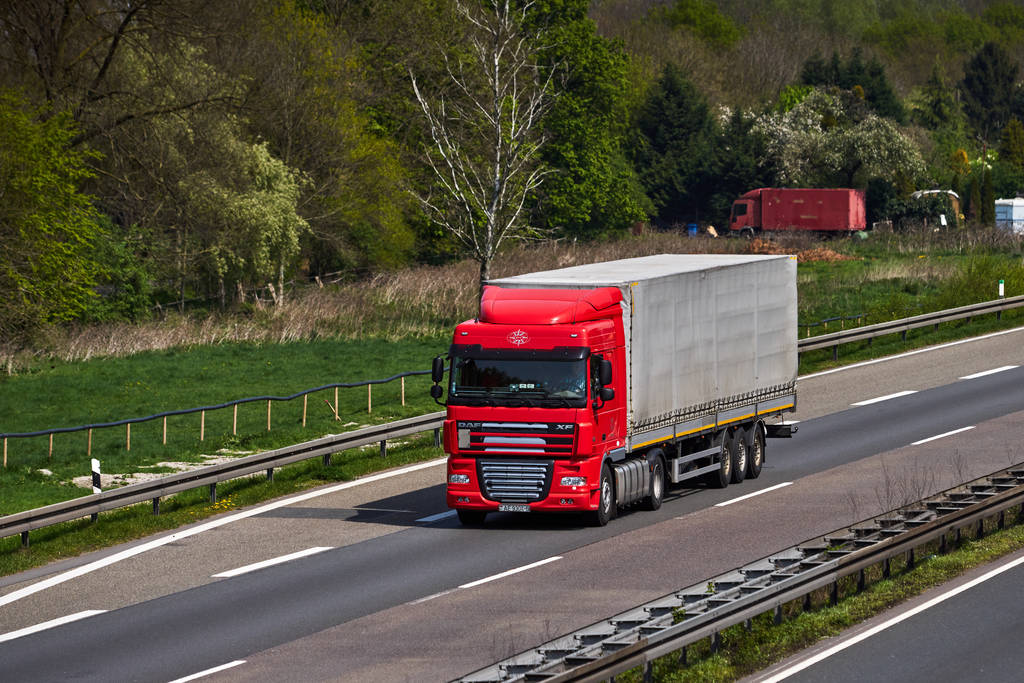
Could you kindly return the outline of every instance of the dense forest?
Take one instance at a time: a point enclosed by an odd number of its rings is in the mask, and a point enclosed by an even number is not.
[[[482,278],[491,255],[510,240],[595,240],[626,233],[639,222],[665,229],[692,222],[723,227],[734,197],[758,186],[854,187],[867,190],[869,219],[902,222],[929,210],[910,198],[916,189],[953,189],[963,197],[961,230],[992,223],[995,199],[1024,191],[1024,7],[1019,2],[971,0],[592,0],[249,0],[239,4],[200,0],[3,0],[0,22],[0,331],[6,343],[27,343],[48,324],[147,318],[158,308],[198,301],[211,308],[242,307],[257,294],[279,300],[293,283],[350,279],[415,263],[440,263],[467,255],[480,261]]]

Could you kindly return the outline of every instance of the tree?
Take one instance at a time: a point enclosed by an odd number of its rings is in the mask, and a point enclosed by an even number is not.
[[[458,10],[470,27],[468,56],[444,56],[452,91],[431,97],[421,91],[414,72],[409,71],[414,94],[429,124],[432,147],[427,150],[427,162],[437,183],[434,192],[416,195],[429,217],[457,238],[479,264],[480,289],[490,277],[490,264],[504,240],[534,236],[538,233],[527,223],[526,206],[528,198],[537,190],[550,170],[541,165],[539,154],[547,140],[541,124],[552,103],[552,83],[558,67],[542,66],[539,59],[546,48],[543,30],[528,32],[523,28],[536,3],[530,0],[514,7],[509,0],[489,0],[482,6],[458,3]]]
[[[1000,132],[1011,115],[1011,107],[1018,67],[1004,50],[995,43],[988,42],[965,65],[961,88],[965,113],[986,150],[991,139]]]
[[[633,162],[647,195],[653,203],[658,221],[666,225],[697,219],[705,207],[714,146],[714,124],[705,98],[673,63],[665,66],[659,79],[652,87],[635,120],[636,137],[633,146]]]
[[[80,315],[94,295],[92,288],[100,270],[92,255],[93,245],[102,235],[97,212],[88,196],[80,192],[80,186],[91,174],[87,165],[89,155],[71,146],[77,130],[68,116],[53,116],[42,122],[23,99],[8,92],[0,92],[0,198],[0,241],[4,245],[0,253],[0,333],[7,339],[24,337],[46,322],[71,320]]]

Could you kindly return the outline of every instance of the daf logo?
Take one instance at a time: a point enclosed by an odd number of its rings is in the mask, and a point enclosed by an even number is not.
[[[515,346],[521,346],[529,342],[530,339],[527,333],[521,329],[518,329],[508,334],[507,341]]]

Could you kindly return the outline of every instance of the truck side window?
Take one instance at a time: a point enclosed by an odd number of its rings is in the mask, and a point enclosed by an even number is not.
[[[592,400],[597,400],[599,396],[599,392],[601,388],[600,379],[600,364],[603,359],[602,354],[593,354],[590,358],[590,392]]]

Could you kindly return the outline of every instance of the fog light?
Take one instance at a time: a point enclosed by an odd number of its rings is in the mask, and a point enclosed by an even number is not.
[[[470,483],[470,478],[468,474],[450,474],[448,478],[448,484],[466,484]]]
[[[560,502],[561,505],[573,505],[575,501],[571,498],[561,498],[559,502]]]
[[[470,501],[469,497],[457,497],[457,502],[462,503],[469,503]]]
[[[578,476],[563,476],[561,479],[561,486],[565,487],[578,486],[585,486],[587,482],[586,477]]]

